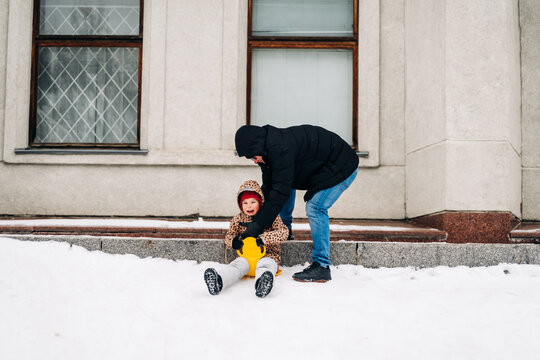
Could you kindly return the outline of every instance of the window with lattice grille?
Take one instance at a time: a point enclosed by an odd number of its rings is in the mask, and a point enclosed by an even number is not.
[[[142,45],[142,18],[143,0],[36,0],[34,6],[34,26],[32,75],[30,145],[34,147],[138,147],[140,140],[140,100]]]

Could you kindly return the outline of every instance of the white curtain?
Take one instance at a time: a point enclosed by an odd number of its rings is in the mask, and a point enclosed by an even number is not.
[[[352,51],[348,50],[306,49],[254,49],[252,61],[251,116],[251,123],[255,125],[262,125],[269,124],[279,127],[286,127],[294,125],[307,124],[319,125],[333,131],[352,144],[352,55]]]
[[[353,0],[253,0],[253,6],[252,27],[253,35],[264,36],[344,36],[353,36]]]

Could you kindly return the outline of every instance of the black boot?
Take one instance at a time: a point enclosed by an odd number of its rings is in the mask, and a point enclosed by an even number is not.
[[[289,228],[288,231],[288,236],[287,240],[293,240],[295,239],[291,228]]]
[[[255,287],[256,291],[256,295],[257,297],[262,298],[269,294],[273,286],[273,281],[274,277],[272,273],[270,271],[266,271],[256,280]]]
[[[288,238],[287,239],[288,241],[293,240],[295,239],[294,234],[293,236],[292,230],[289,230]]]
[[[204,280],[208,288],[208,290],[211,295],[218,295],[222,289],[223,287],[222,279],[221,277],[214,268],[209,268],[205,270],[204,275]]]
[[[292,278],[297,281],[306,282],[326,282],[331,280],[330,268],[321,266],[318,262],[314,262],[301,272],[295,273]]]

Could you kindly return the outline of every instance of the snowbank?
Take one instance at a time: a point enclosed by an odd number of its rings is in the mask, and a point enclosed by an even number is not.
[[[29,242],[0,238],[0,359],[266,359],[537,359],[540,352],[540,265],[502,265],[484,268],[436,268],[417,270],[411,268],[369,269],[351,265],[332,267],[333,280],[325,284],[308,284],[291,281],[291,275],[303,267],[285,267],[270,295],[262,300],[254,296],[254,280],[244,280],[216,296],[209,296],[203,281],[204,268],[220,264],[158,259],[140,259],[131,255],[112,255],[55,242]]]

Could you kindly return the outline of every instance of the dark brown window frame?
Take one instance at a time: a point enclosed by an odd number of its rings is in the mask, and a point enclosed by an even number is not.
[[[263,36],[252,36],[252,21],[253,9],[252,4],[253,0],[248,0],[248,24],[247,55],[247,85],[246,120],[247,124],[251,124],[251,91],[252,69],[252,57],[253,49],[260,48],[290,48],[313,49],[341,49],[352,50],[353,56],[352,97],[352,116],[353,138],[352,148],[358,149],[358,12],[359,0],[353,0],[353,37],[325,37]]]
[[[140,119],[141,107],[142,69],[143,21],[144,0],[140,0],[139,19],[139,34],[136,36],[121,36],[109,35],[105,36],[85,35],[78,36],[72,35],[39,35],[40,15],[40,0],[34,0],[32,42],[32,54],[30,100],[29,141],[30,148],[74,148],[78,149],[83,148],[121,148],[140,149],[141,127]],[[138,80],[137,129],[137,142],[128,144],[106,143],[107,144],[91,143],[35,143],[36,134],[38,81],[39,51],[40,47],[123,47],[138,48],[139,59]]]

